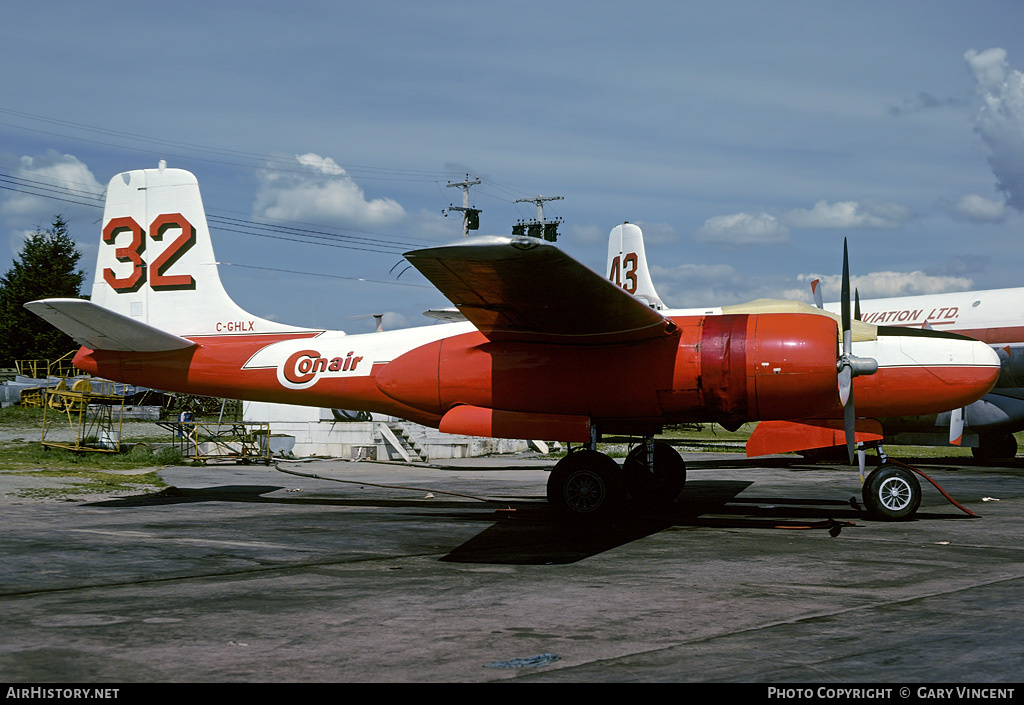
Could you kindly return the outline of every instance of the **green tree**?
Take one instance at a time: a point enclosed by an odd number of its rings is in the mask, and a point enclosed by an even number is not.
[[[76,298],[81,297],[81,287],[85,277],[84,271],[77,268],[81,253],[68,233],[68,225],[61,215],[56,215],[50,227],[45,230],[38,229],[29,236],[10,270],[0,280],[0,366],[10,367],[19,359],[56,359],[77,347],[72,339],[23,307],[24,303],[38,299],[63,297]]]

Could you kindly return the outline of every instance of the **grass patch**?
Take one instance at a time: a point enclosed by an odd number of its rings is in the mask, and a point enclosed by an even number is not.
[[[37,442],[13,441],[0,441],[0,472],[19,472],[26,469],[43,468],[57,471],[96,470],[124,471],[156,466],[189,464],[177,448],[167,447],[154,451],[148,444],[135,444],[121,453],[97,452],[75,452],[61,448],[46,447]]]
[[[706,423],[667,428],[655,438],[668,443],[681,452],[717,452],[745,454],[747,441],[757,423],[746,423],[735,431],[728,431],[717,424]],[[972,448],[949,445],[925,446],[883,444],[886,455],[900,459],[908,458],[915,459],[973,459]],[[617,437],[609,436],[598,444],[598,450],[613,457],[624,457],[632,445],[639,442],[641,438]],[[1014,433],[1019,445],[1024,450],[1024,432]],[[845,462],[845,445],[836,451],[840,458],[837,462]],[[562,457],[566,452],[552,453],[552,457]],[[875,450],[868,449],[869,458],[875,456]]]
[[[78,453],[58,448],[46,448],[37,442],[10,441],[0,443],[0,473],[44,480],[47,486],[22,488],[15,492],[16,496],[33,499],[58,499],[86,495],[136,494],[163,489],[166,485],[157,472],[156,465],[185,464],[177,448],[165,448],[154,453],[151,447],[140,443],[123,453]]]
[[[66,469],[40,469],[18,473],[26,476],[60,480],[62,484],[58,486],[23,489],[17,492],[18,496],[29,498],[65,498],[76,495],[82,495],[135,493],[161,489],[167,486],[155,471],[146,473],[130,474],[113,473],[91,470],[70,471]]]
[[[754,423],[745,424],[735,431],[729,431],[716,424],[705,423],[703,424],[690,424],[667,428],[660,434],[655,436],[656,440],[667,442],[681,452],[722,452],[745,453],[745,445],[755,425]],[[641,441],[641,437],[609,436],[603,438],[597,447],[598,451],[615,458],[624,458],[633,446]],[[551,457],[562,457],[567,453],[563,451],[551,453]]]
[[[43,425],[44,411],[41,407],[24,407],[15,405],[7,408],[0,408],[0,427],[16,427],[37,428],[41,429]]]

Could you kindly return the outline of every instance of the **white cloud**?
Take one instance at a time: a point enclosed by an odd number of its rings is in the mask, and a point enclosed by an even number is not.
[[[1010,69],[1005,49],[994,48],[981,52],[969,49],[964,56],[976,82],[976,88],[983,101],[975,122],[976,130],[980,137],[990,166],[997,180],[997,187],[1005,193],[1007,204],[1019,211],[1024,211],[1024,72]]]
[[[685,308],[708,307],[742,303],[760,298],[778,298],[783,282],[779,276],[772,274],[752,276],[727,264],[683,264],[667,268],[653,263],[650,267],[653,281],[663,300],[671,307]]]
[[[703,242],[711,242],[730,245],[773,244],[788,242],[790,238],[789,230],[775,217],[766,213],[749,214],[744,212],[732,215],[716,216],[708,219],[694,234],[694,239]]]
[[[843,201],[829,204],[826,200],[820,200],[810,209],[793,209],[779,217],[766,213],[743,213],[709,218],[694,235],[694,240],[731,245],[778,244],[790,241],[790,229],[895,229],[913,218],[913,213],[909,208],[896,204],[867,201]]]
[[[253,209],[255,214],[269,218],[306,221],[354,226],[378,226],[391,224],[404,220],[406,213],[402,206],[391,198],[367,200],[362,189],[333,159],[310,153],[295,156],[302,171],[262,170],[259,174],[260,184]]]
[[[931,275],[921,271],[905,272],[882,271],[851,277],[851,290],[856,289],[861,299],[884,298],[943,293],[954,291],[965,291],[973,288],[973,280],[967,277],[939,275]],[[815,279],[819,279],[823,288],[823,296],[827,302],[839,300],[842,286],[842,275],[832,275],[802,274],[797,277],[798,281],[805,283],[805,287],[787,293],[796,298],[810,301],[810,282]]]
[[[28,236],[40,228],[46,229],[53,221],[55,215],[60,214],[68,224],[71,236],[86,243],[77,245],[84,254],[80,262],[83,266],[92,262],[98,236],[92,226],[99,216],[101,203],[95,201],[96,207],[78,204],[91,202],[103,193],[105,186],[98,182],[88,167],[75,156],[50,150],[41,156],[26,156],[0,155],[0,164],[10,170],[17,181],[24,182],[24,191],[37,191],[49,197],[39,196],[20,191],[0,190],[0,215],[8,235],[7,244],[13,256],[21,251]]]
[[[830,204],[823,200],[819,200],[812,209],[795,209],[788,212],[782,219],[788,226],[797,228],[836,229],[865,228],[882,229],[893,229],[912,218],[912,212],[904,206],[866,201],[843,201]]]
[[[995,223],[1003,222],[1006,218],[1007,212],[1007,203],[1002,199],[991,199],[975,194],[968,194],[954,202],[944,201],[939,204],[953,219],[963,222],[976,224]]]
[[[16,171],[15,177],[37,183],[41,191],[48,194],[66,192],[69,199],[86,201],[90,194],[97,196],[103,192],[105,187],[99,183],[86,165],[74,156],[50,150],[43,156],[21,156],[10,167]],[[5,190],[0,198],[0,213],[23,222],[30,218],[48,224],[55,213],[71,210],[73,205],[26,193]]]

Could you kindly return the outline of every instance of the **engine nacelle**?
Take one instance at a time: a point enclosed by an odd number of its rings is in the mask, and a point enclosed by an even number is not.
[[[832,410],[839,404],[836,362],[838,355],[838,326],[832,318],[811,314],[760,314],[745,316],[721,316],[704,318],[701,332],[699,381],[704,401],[702,411],[705,417],[732,426],[747,421],[812,417]],[[685,408],[677,411],[685,416]]]
[[[762,314],[676,318],[677,331],[665,338],[629,344],[588,346],[505,341],[496,343],[475,332],[447,338],[417,348],[388,363],[376,376],[378,388],[391,398],[430,414],[443,415],[459,404],[488,409],[592,419],[603,432],[639,432],[682,421],[715,421],[730,424],[754,420],[813,416],[833,410],[838,402],[836,371],[838,328],[829,317],[804,314]]]

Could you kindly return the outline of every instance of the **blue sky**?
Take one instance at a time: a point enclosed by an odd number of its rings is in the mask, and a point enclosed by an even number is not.
[[[0,59],[5,68],[0,116],[0,256],[14,258],[24,234],[64,213],[91,275],[101,225],[94,199],[117,172],[167,163],[195,172],[200,182],[226,287],[253,314],[301,325],[372,331],[371,313],[385,313],[388,328],[430,324],[419,311],[448,303],[402,262],[401,251],[461,238],[461,218],[441,214],[462,192],[446,185],[468,175],[483,182],[469,191],[481,214],[481,234],[507,234],[516,220],[534,218],[535,206],[515,199],[557,195],[544,214],[564,219],[559,244],[590,267],[603,270],[608,230],[626,220],[643,226],[658,293],[672,306],[700,306],[784,296],[809,299],[809,279],[824,277],[826,299],[837,296],[843,237],[849,238],[852,270],[862,298],[1024,285],[1024,2],[1006,1],[585,3],[581,2],[300,2],[44,2],[10,4],[0,27]]]

